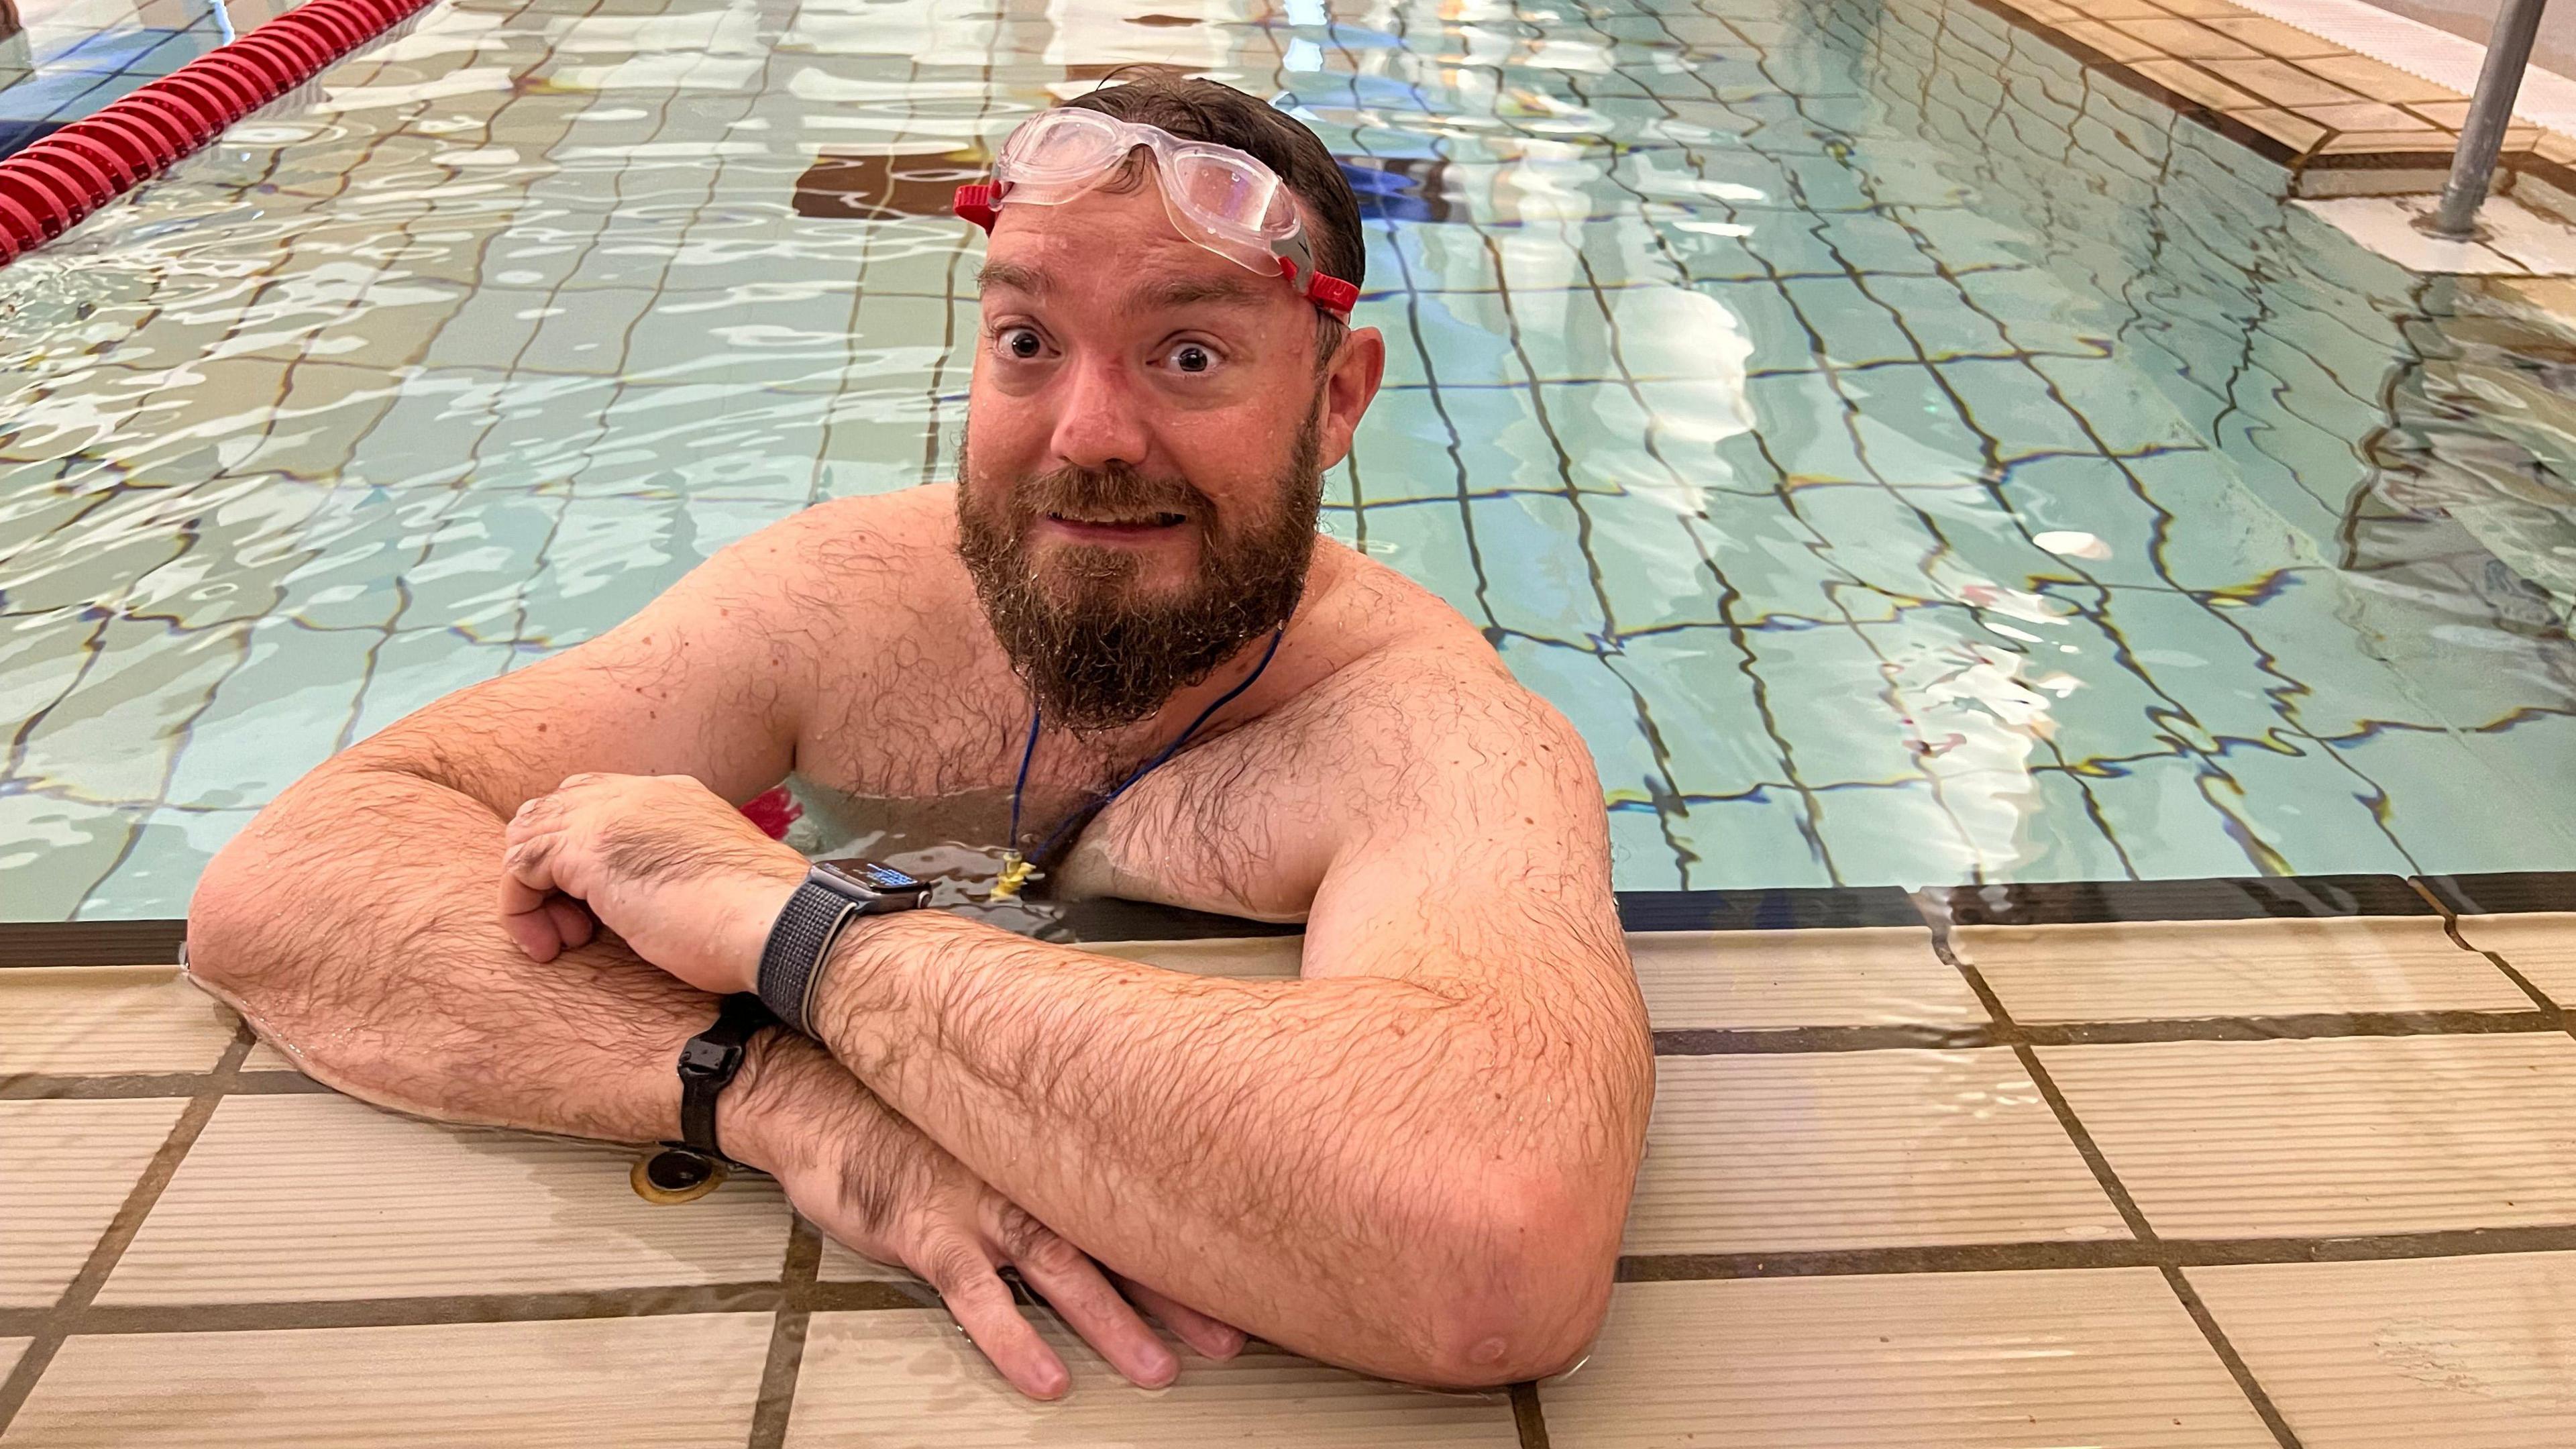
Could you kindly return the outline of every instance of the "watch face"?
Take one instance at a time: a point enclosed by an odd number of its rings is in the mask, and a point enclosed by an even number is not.
[[[875,862],[857,859],[821,862],[819,867],[871,892],[879,894],[900,894],[924,889],[923,883],[903,872]]]

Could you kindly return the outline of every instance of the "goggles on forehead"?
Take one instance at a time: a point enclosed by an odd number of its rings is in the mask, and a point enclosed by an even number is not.
[[[1359,295],[1355,284],[1317,272],[1292,193],[1267,165],[1242,151],[1212,143],[1186,140],[1151,125],[1124,121],[1084,108],[1054,108],[1038,114],[1011,132],[994,164],[992,182],[959,187],[953,204],[956,214],[991,232],[999,207],[1005,203],[1060,204],[1085,194],[1113,174],[1139,146],[1151,150],[1166,212],[1184,237],[1251,270],[1281,276],[1307,301],[1344,322]]]

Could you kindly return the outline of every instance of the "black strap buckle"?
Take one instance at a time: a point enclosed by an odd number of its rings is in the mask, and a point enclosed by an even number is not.
[[[714,1190],[734,1164],[721,1150],[716,1131],[716,1107],[722,1091],[734,1079],[746,1059],[749,1039],[777,1021],[756,995],[745,993],[725,997],[715,1023],[685,1043],[676,1062],[682,1090],[680,1121],[682,1140],[669,1143],[637,1164],[631,1181],[639,1194],[655,1202],[684,1202]]]

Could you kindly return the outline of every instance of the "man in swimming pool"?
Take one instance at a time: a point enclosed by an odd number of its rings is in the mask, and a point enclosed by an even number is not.
[[[814,507],[720,552],[622,627],[538,664],[448,697],[343,752],[282,795],[207,870],[190,917],[191,969],[323,1080],[368,1100],[451,1119],[638,1142],[681,1135],[678,1056],[727,994],[758,991],[810,1034],[764,1029],[714,1109],[723,1153],[774,1174],[801,1211],[848,1245],[922,1274],[1010,1383],[1044,1398],[1068,1387],[1066,1366],[1019,1313],[1000,1273],[1012,1268],[1127,1378],[1159,1385],[1179,1364],[1139,1311],[1206,1355],[1231,1354],[1247,1332],[1332,1362],[1430,1385],[1496,1385],[1569,1365],[1603,1315],[1652,1090],[1652,1053],[1609,888],[1603,799],[1581,738],[1508,675],[1478,632],[1422,588],[1314,533],[1323,470],[1343,459],[1384,365],[1381,336],[1343,321],[1362,265],[1355,201],[1322,143],[1292,119],[1214,82],[1156,80],[1102,90],[1025,125],[962,212],[991,226],[960,481]],[[806,924],[808,864],[733,807],[791,773],[884,812],[1027,851],[1074,821],[1069,850],[1037,853],[1042,887],[1305,924],[1302,980],[1211,979],[1112,960],[925,908]]]

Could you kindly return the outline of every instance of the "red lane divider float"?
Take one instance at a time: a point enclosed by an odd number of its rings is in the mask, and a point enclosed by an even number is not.
[[[338,59],[428,4],[430,0],[307,0],[304,4],[0,161],[0,266],[64,232],[106,202],[211,140],[225,128],[307,80]]]

